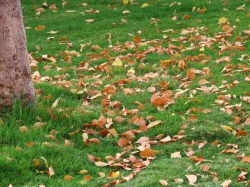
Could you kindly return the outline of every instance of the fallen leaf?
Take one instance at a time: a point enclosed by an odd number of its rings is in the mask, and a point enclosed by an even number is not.
[[[141,8],[145,8],[145,7],[149,6],[148,3],[143,3],[141,7]]]
[[[174,152],[176,153],[171,153],[171,158],[181,158],[181,156],[180,152]]]
[[[174,178],[173,180],[178,183],[183,183],[185,181],[183,179],[179,178]]]
[[[159,183],[163,186],[168,186],[168,182],[165,180],[159,180]]]
[[[94,22],[96,20],[94,19],[88,19],[86,20],[85,21],[85,22],[90,23]]]
[[[36,31],[41,31],[45,29],[45,26],[43,25],[39,25],[36,27],[35,28]]]
[[[120,174],[120,172],[118,171],[116,172],[110,172],[109,174],[109,178],[117,178]]]
[[[228,187],[231,183],[233,181],[229,180],[224,181],[221,185],[223,187]]]
[[[221,17],[218,22],[218,24],[224,24],[228,22],[228,21],[225,17]]]
[[[195,79],[195,75],[192,69],[187,69],[187,78],[191,81]]]
[[[19,131],[22,132],[29,132],[29,130],[27,126],[21,126],[20,128],[19,126]]]
[[[105,173],[103,172],[98,172],[98,175],[102,178],[106,177],[105,176]]]
[[[128,0],[123,0],[123,2],[126,6],[128,4]]]
[[[88,170],[82,170],[77,173],[81,174],[84,174],[88,172]]]
[[[196,175],[184,175],[186,176],[188,180],[190,185],[194,185],[194,184],[197,180],[197,179]]]
[[[150,123],[147,127],[147,129],[149,129],[153,127],[162,123],[162,121],[161,120],[157,120],[155,121]]]
[[[87,176],[84,176],[84,180],[86,181],[90,181],[92,178],[93,177],[89,175],[85,175]]]
[[[70,175],[65,175],[67,176],[64,176],[63,180],[68,181],[69,180],[73,180],[75,178]]]
[[[153,150],[149,148],[148,148],[144,149],[144,150],[140,152],[140,155],[144,158],[151,157],[155,157],[155,153],[156,154],[159,152],[154,150]]]
[[[112,66],[122,66],[122,61],[119,59],[115,60],[112,64]]]
[[[110,164],[100,161],[96,162],[95,161],[95,165],[100,167],[104,167],[110,165]]]

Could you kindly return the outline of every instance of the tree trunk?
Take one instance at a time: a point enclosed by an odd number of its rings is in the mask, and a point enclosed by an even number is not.
[[[32,80],[31,75],[29,58],[27,50],[25,32],[23,22],[22,9],[21,5],[20,0],[0,0],[0,109],[4,106],[12,106],[14,103],[14,101],[21,99],[23,103],[30,102],[35,102],[33,81]]]

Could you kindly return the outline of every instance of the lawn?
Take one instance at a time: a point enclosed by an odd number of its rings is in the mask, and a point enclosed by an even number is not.
[[[15,104],[12,110],[0,115],[0,187],[14,186],[45,187],[113,186],[111,185],[141,187],[156,186],[245,186],[250,184],[249,170],[250,158],[249,140],[250,120],[250,27],[249,23],[250,15],[250,0],[185,0],[177,1],[155,0],[74,0],[65,1],[23,0],[22,3],[25,28],[37,101],[36,109]]]

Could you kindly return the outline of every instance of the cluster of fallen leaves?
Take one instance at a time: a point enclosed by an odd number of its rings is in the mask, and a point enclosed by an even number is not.
[[[117,145],[122,151],[113,155],[106,156],[104,160],[91,154],[87,156],[88,160],[98,167],[105,167],[116,168],[116,170],[106,174],[102,172],[98,173],[101,178],[108,177],[111,181],[103,186],[114,185],[131,180],[154,160],[159,152],[154,148],[163,144],[175,142],[185,138],[185,130],[188,125],[183,125],[178,134],[171,136],[164,132],[152,138],[143,136],[143,133],[165,123],[164,121],[157,119],[153,116],[141,117],[141,111],[146,109],[146,104],[135,100],[136,108],[132,109],[126,108],[126,104],[113,99],[113,95],[123,93],[128,97],[145,92],[151,94],[150,100],[144,100],[161,111],[165,111],[168,106],[174,104],[177,98],[187,96],[187,103],[191,100],[195,100],[195,95],[200,93],[218,95],[214,103],[224,112],[231,116],[235,125],[229,126],[221,124],[221,128],[235,136],[245,136],[249,133],[243,130],[245,125],[250,125],[249,112],[242,110],[242,104],[250,104],[250,92],[246,90],[245,95],[239,96],[227,94],[229,89],[237,86],[241,83],[233,76],[241,72],[245,82],[250,83],[250,75],[249,56],[246,51],[245,44],[250,35],[250,30],[244,30],[240,32],[234,32],[236,26],[231,26],[228,18],[222,17],[217,22],[222,31],[211,36],[207,36],[208,27],[184,28],[179,32],[179,37],[174,37],[178,31],[171,29],[162,31],[162,39],[149,40],[142,38],[140,30],[137,34],[129,34],[130,40],[122,44],[112,45],[112,33],[107,33],[110,46],[104,49],[100,46],[89,43],[81,44],[78,51],[70,51],[71,43],[66,37],[59,38],[60,44],[66,44],[68,48],[59,55],[48,55],[36,56],[41,47],[36,46],[36,52],[30,53],[31,67],[33,71],[32,77],[35,83],[47,82],[53,86],[59,86],[73,93],[85,96],[79,108],[59,108],[60,98],[55,99],[48,112],[52,119],[57,119],[60,112],[68,118],[75,112],[81,112],[87,114],[91,107],[93,101],[100,100],[100,105],[103,113],[96,119],[83,125],[83,129],[77,129],[67,134],[71,137],[82,136],[82,142],[88,146],[101,143],[99,138],[93,138],[93,134],[105,138],[118,137]],[[159,78],[172,79],[177,82],[178,88],[174,91],[169,88],[169,81],[160,81],[146,89],[138,87],[126,87],[127,84],[134,81],[142,84]],[[197,113],[210,113],[213,109],[203,108],[189,108],[182,117],[184,122],[192,122],[197,120]],[[43,165],[44,170],[36,172],[46,174],[50,177],[56,173],[44,157],[33,159],[34,167],[38,168]],[[221,73],[225,78],[219,86],[210,80],[213,74],[210,63],[225,65]],[[210,161],[200,156],[195,156],[195,150],[189,148],[184,152],[188,159],[196,164]],[[39,7],[34,7],[37,17],[45,11],[51,11],[56,12],[58,7],[56,4],[49,5],[45,2]],[[144,62],[148,55],[153,54],[167,54],[165,58],[149,67]],[[118,79],[105,85],[103,82],[114,78],[112,73],[115,68],[123,69],[126,75],[125,79]],[[72,61],[80,57],[87,45],[95,52],[87,54],[89,60],[72,65]],[[223,154],[236,154],[240,152],[236,144],[228,144],[226,149],[219,153]],[[118,134],[115,126],[125,122],[132,124],[134,128]],[[196,145],[201,150],[208,142],[193,141],[183,143],[187,146]],[[82,6],[87,9],[81,14],[98,14],[99,10],[88,9],[88,4],[83,2]],[[236,181],[244,181],[249,184],[246,180],[247,173],[243,168],[237,177]],[[190,185],[196,186],[197,175],[185,175]],[[63,73],[67,69],[74,69],[75,76],[74,80],[68,80],[68,75]],[[38,117],[38,121],[32,128],[38,130],[47,124]],[[180,54],[185,51],[199,51],[198,55],[184,57]],[[223,56],[217,59],[205,54],[208,49]],[[243,154],[236,157],[244,163],[250,163],[250,157]],[[46,137],[51,140],[55,140],[56,130],[52,130]],[[196,11],[201,14],[205,13],[208,9],[193,7],[192,12]],[[59,73],[53,77],[46,76],[46,71],[55,70]],[[20,126],[19,130],[23,133],[29,133],[30,129],[26,126]],[[103,58],[108,59],[106,63],[91,65],[96,61]],[[204,66],[200,69],[191,68],[190,63],[196,63]],[[210,173],[215,183],[219,180],[216,172],[212,171]],[[60,59],[70,66],[59,67],[56,63]],[[233,56],[234,51],[242,51],[241,58],[237,59]],[[129,175],[121,177],[119,169],[130,171]],[[209,172],[210,164],[205,164],[200,167],[205,172]],[[37,65],[42,62],[49,65],[42,66],[44,70],[42,75]],[[171,158],[181,158],[181,152],[171,153]],[[44,25],[38,25],[34,30],[39,31],[46,30]],[[171,68],[177,72],[175,76],[170,76],[167,71]],[[122,0],[127,7],[131,4],[136,5],[134,1]],[[37,98],[41,97],[43,89],[36,89]],[[169,7],[181,6],[181,2],[170,3]],[[70,140],[65,139],[64,146],[73,146]],[[226,180],[221,185],[225,187],[230,185],[231,180]],[[194,89],[189,89],[195,80],[199,86]],[[53,100],[52,95],[43,96],[43,100]],[[209,144],[214,147],[219,145],[219,139]],[[162,186],[168,186],[167,180],[159,180]],[[136,74],[140,70],[147,70],[147,74],[141,75]],[[65,175],[64,180],[74,180],[73,176]],[[84,180],[88,181],[92,179],[92,175],[85,175]],[[27,142],[25,146],[34,147],[35,142]],[[183,179],[175,177],[174,182],[182,183]],[[60,6],[65,9],[69,2],[65,1]],[[87,174],[88,170],[82,169],[78,174]],[[43,146],[55,146],[50,143],[44,141]],[[189,19],[191,15],[184,15],[181,19]],[[145,3],[139,6],[143,8],[151,5]],[[87,19],[87,23],[95,22],[95,19]],[[164,40],[168,40],[168,46],[162,45]],[[133,48],[134,53],[123,53]],[[228,51],[233,53],[229,56],[223,55]],[[158,20],[152,18],[152,23],[157,24]],[[244,10],[244,4],[236,10]],[[66,13],[73,13],[75,10],[66,10]],[[49,31],[50,34],[55,34],[59,31]],[[127,9],[122,14],[130,14]],[[117,52],[118,56],[112,56],[113,52]],[[144,51],[137,50],[144,46]],[[175,16],[171,20],[180,19]],[[215,46],[220,46],[216,51]],[[229,41],[229,37],[235,40]],[[84,72],[90,72],[87,76]],[[50,36],[48,40],[54,39]]]

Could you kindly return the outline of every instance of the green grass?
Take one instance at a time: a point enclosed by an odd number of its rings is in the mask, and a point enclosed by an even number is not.
[[[160,186],[159,180],[167,180],[170,186],[190,186],[186,175],[197,175],[197,186],[220,186],[226,180],[232,180],[231,186],[244,186],[250,179],[247,174],[244,180],[237,178],[242,171],[249,172],[249,163],[243,163],[237,156],[244,154],[249,157],[249,136],[235,136],[236,132],[242,131],[249,132],[249,125],[244,125],[245,120],[250,117],[249,100],[245,101],[239,98],[249,96],[250,86],[246,78],[250,71],[242,72],[241,65],[250,68],[249,57],[249,36],[242,32],[249,29],[249,1],[241,0],[236,1],[206,0],[182,1],[180,5],[169,6],[175,1],[155,0],[135,0],[124,6],[123,0],[85,0],[86,7],[82,6],[83,1],[75,0],[62,7],[62,2],[54,1],[47,2],[48,6],[56,3],[57,10],[53,11],[43,5],[43,0],[27,0],[22,2],[25,27],[31,27],[26,30],[28,51],[37,62],[37,69],[32,69],[32,74],[37,70],[43,78],[47,76],[50,81],[38,81],[34,84],[37,91],[37,108],[23,108],[17,103],[12,110],[0,115],[0,183],[0,187],[7,187],[11,183],[14,187],[25,186],[34,187],[39,185],[68,187],[77,186],[103,186],[115,180],[121,180],[135,170],[127,171],[118,166],[98,167],[87,158],[91,154],[106,163],[105,157],[110,156],[114,157],[124,151],[116,143],[127,130],[140,130],[132,121],[137,117],[143,118],[147,125],[159,119],[163,122],[145,132],[137,133],[131,142],[132,148],[114,163],[121,162],[133,155],[139,160],[147,161],[140,156],[137,141],[141,137],[148,137],[157,144],[151,144],[151,149],[159,152],[147,167],[137,174],[132,180],[119,184],[119,186],[135,186],[139,187]],[[190,89],[175,99],[173,103],[160,111],[149,102],[154,93],[147,91],[153,86],[158,91],[172,90],[175,96],[181,90]],[[166,144],[160,144],[156,136],[163,133],[163,138],[176,135],[185,130],[185,138]],[[242,37],[245,50],[229,50],[219,53],[220,47],[234,45],[237,37]],[[224,37],[225,33],[218,22],[221,17],[226,18],[233,29],[230,37]],[[105,119],[112,118],[113,122],[111,127],[88,126],[100,118],[102,113]],[[82,135],[88,129],[95,130],[97,134],[88,134],[88,139],[97,138],[101,143],[85,145]],[[207,162],[195,163],[185,154],[191,148],[194,152],[194,156],[202,156]],[[231,149],[230,144],[237,144],[239,152],[235,154],[220,154],[225,149]],[[193,38],[198,35],[211,39],[212,43],[201,50],[203,44],[201,40]],[[118,134],[117,138],[101,136],[104,131],[114,128]],[[192,81],[187,81],[187,68],[199,70]],[[109,95],[103,92],[106,85],[114,85],[117,93]],[[215,101],[225,95],[232,95],[224,106]],[[198,81],[203,78],[210,82],[202,86],[207,86],[208,93],[203,92]],[[211,109],[210,113],[196,112],[186,112],[193,108]],[[212,59],[203,64],[201,60],[196,60],[201,53]],[[216,63],[216,60],[229,55],[232,61]],[[123,67],[112,66],[113,61],[118,58],[122,61]],[[179,69],[177,60],[185,60],[184,70]],[[211,76],[205,78],[203,68],[210,68]],[[234,105],[230,115],[222,110],[230,105]],[[135,44],[133,35],[138,36],[144,43]],[[49,177],[45,172],[51,167],[56,173]],[[228,64],[235,67],[232,71],[222,72]],[[79,53],[78,57],[63,52],[74,50]],[[171,158],[171,153],[180,152],[181,158]],[[163,60],[173,60],[171,64],[161,67]],[[135,112],[138,106],[135,102],[141,103],[146,107]],[[39,25],[44,25],[45,29],[41,32],[34,29]],[[120,172],[117,178],[108,177],[112,172]],[[20,126],[27,126],[29,132],[20,132]],[[36,9],[42,7],[46,10],[37,16]],[[46,123],[39,129],[33,127],[38,122]],[[43,54],[55,58],[56,62],[42,57]],[[201,169],[205,164],[209,164],[210,168],[207,172]],[[216,173],[219,181],[213,182],[212,172]],[[88,70],[77,70],[89,62]],[[109,99],[112,104],[103,106],[104,99]],[[132,89],[131,95],[126,95],[123,89]],[[123,122],[114,121],[117,116],[125,118]],[[221,125],[232,127],[233,131],[226,131]],[[64,180],[65,175],[71,175],[74,180]],[[83,178],[88,174],[93,178],[89,182]],[[135,72],[134,77],[127,74],[132,68]],[[65,86],[60,85],[63,80],[72,83]],[[41,165],[35,167],[33,159],[37,159]],[[90,14],[87,10],[98,10],[99,13]],[[97,172],[105,172],[105,177],[101,178]],[[102,50],[93,50],[94,45],[100,46]],[[203,13],[198,13],[197,9],[204,9],[208,9]],[[236,117],[240,118],[239,124],[233,123]],[[182,183],[175,182],[176,178],[184,179]],[[70,140],[70,145],[65,147],[65,140]],[[87,174],[78,174],[82,170],[88,170]],[[147,120],[147,116],[154,116],[151,122]],[[204,142],[208,143],[202,148],[197,147]],[[236,10],[245,3],[244,10]],[[87,19],[96,19],[91,23],[86,23]],[[218,139],[218,146],[210,144]],[[54,108],[52,105],[59,98],[58,104]],[[141,8],[142,4],[147,2],[149,6]],[[124,10],[129,10],[130,14],[122,14]],[[180,34],[188,29],[190,34]],[[171,51],[171,44],[178,48]],[[190,19],[182,19],[186,15],[190,15]],[[193,114],[197,120],[189,120]],[[164,88],[161,82],[165,82],[168,86]],[[55,34],[50,34],[49,31],[59,31]],[[71,61],[67,61],[66,56],[71,56]],[[246,54],[243,61],[238,60]],[[170,29],[174,32],[162,32]],[[50,70],[45,70],[47,66],[51,66]],[[28,146],[31,141],[35,146]],[[129,43],[135,45],[131,49]],[[111,44],[108,35],[111,34]],[[101,94],[93,99],[97,93]],[[73,9],[72,13],[66,12]],[[173,20],[174,15],[178,20]]]

